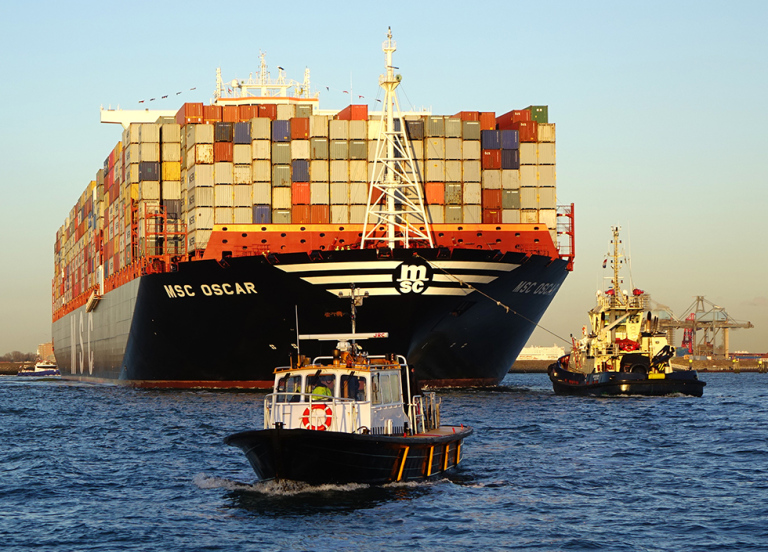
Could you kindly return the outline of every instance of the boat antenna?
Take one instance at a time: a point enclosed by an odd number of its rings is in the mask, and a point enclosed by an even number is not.
[[[300,358],[301,355],[300,350],[300,337],[299,326],[298,307],[296,303],[295,305],[295,314],[296,326],[297,348],[297,354]]]
[[[389,248],[394,249],[399,241],[404,247],[409,249],[412,240],[426,241],[433,248],[433,241],[426,212],[418,168],[413,158],[412,147],[407,135],[396,91],[402,79],[402,75],[393,73],[398,68],[392,65],[392,55],[396,48],[390,27],[382,47],[386,61],[386,74],[380,75],[379,82],[385,93],[380,122],[380,131],[376,146],[361,244],[361,249],[365,248],[366,241],[377,243],[382,238],[374,236],[381,226],[385,226],[387,234],[384,240]]]

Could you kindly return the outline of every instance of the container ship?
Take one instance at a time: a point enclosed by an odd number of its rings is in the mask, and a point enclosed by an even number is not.
[[[423,386],[490,386],[501,382],[574,264],[573,205],[557,207],[555,172],[555,124],[548,122],[548,106],[531,106],[502,113],[469,111],[446,115],[400,110],[396,89],[401,81],[391,62],[396,47],[390,32],[384,42],[385,72],[379,79],[384,98],[379,112],[354,103],[339,111],[320,110],[318,94],[311,94],[308,69],[302,83],[286,79],[282,67],[276,80],[271,78],[263,55],[258,76],[224,83],[219,70],[211,104],[185,103],[177,111],[101,110],[102,122],[122,123],[123,134],[56,234],[52,324],[55,357],[63,378],[153,388],[269,388],[275,367],[298,355],[329,354],[334,343],[300,344],[297,334],[386,331],[381,351],[404,351]]]

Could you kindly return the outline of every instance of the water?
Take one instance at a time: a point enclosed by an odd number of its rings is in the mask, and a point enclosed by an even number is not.
[[[768,374],[703,374],[708,383],[703,398],[676,397],[603,399],[554,396],[545,374],[510,374],[499,389],[443,392],[443,422],[471,424],[477,431],[465,443],[462,467],[445,478],[434,482],[371,487],[360,485],[314,487],[257,482],[241,451],[221,444],[226,434],[261,425],[261,393],[164,392],[0,378],[0,549],[61,551],[176,550],[268,551],[275,550],[355,551],[364,550],[494,550],[740,551],[768,549]]]

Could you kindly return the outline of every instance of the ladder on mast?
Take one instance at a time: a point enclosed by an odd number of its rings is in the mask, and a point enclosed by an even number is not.
[[[433,241],[425,208],[418,168],[413,158],[411,145],[405,130],[405,125],[395,90],[401,81],[401,75],[395,75],[392,63],[392,54],[396,49],[396,44],[392,39],[391,28],[388,28],[387,40],[383,44],[386,61],[386,74],[380,76],[379,83],[386,93],[381,116],[381,124],[375,155],[364,224],[361,248],[365,248],[366,242],[386,241],[388,248],[395,248],[399,241],[405,249],[411,247],[413,241],[426,242],[433,248]],[[386,229],[386,237],[376,236],[377,231],[382,224]]]

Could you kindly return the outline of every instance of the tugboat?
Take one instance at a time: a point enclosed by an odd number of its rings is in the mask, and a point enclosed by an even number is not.
[[[653,396],[679,394],[701,397],[706,383],[699,380],[695,370],[673,370],[670,361],[676,350],[668,343],[666,333],[659,330],[658,320],[650,310],[650,296],[640,289],[634,289],[631,295],[621,292],[620,285],[619,227],[613,227],[613,270],[612,287],[604,292],[598,292],[596,306],[589,311],[590,327],[584,327],[582,340],[574,340],[570,354],[561,357],[547,369],[556,394],[589,395],[646,395]]]
[[[53,377],[61,375],[56,364],[46,361],[40,361],[33,366],[23,367],[18,371],[17,376],[31,377]]]
[[[462,443],[474,430],[465,426],[444,426],[440,424],[440,400],[434,392],[419,393],[413,373],[402,355],[369,355],[357,344],[359,340],[388,337],[388,333],[355,333],[356,306],[361,305],[363,298],[352,284],[351,305],[352,333],[298,335],[299,343],[304,339],[338,341],[332,356],[320,356],[311,361],[299,354],[291,366],[276,368],[273,391],[264,400],[264,429],[237,433],[224,438],[226,444],[238,447],[243,451],[260,480],[290,480],[313,484],[336,483],[386,484],[390,482],[424,480],[441,474],[458,465],[462,459]]]

